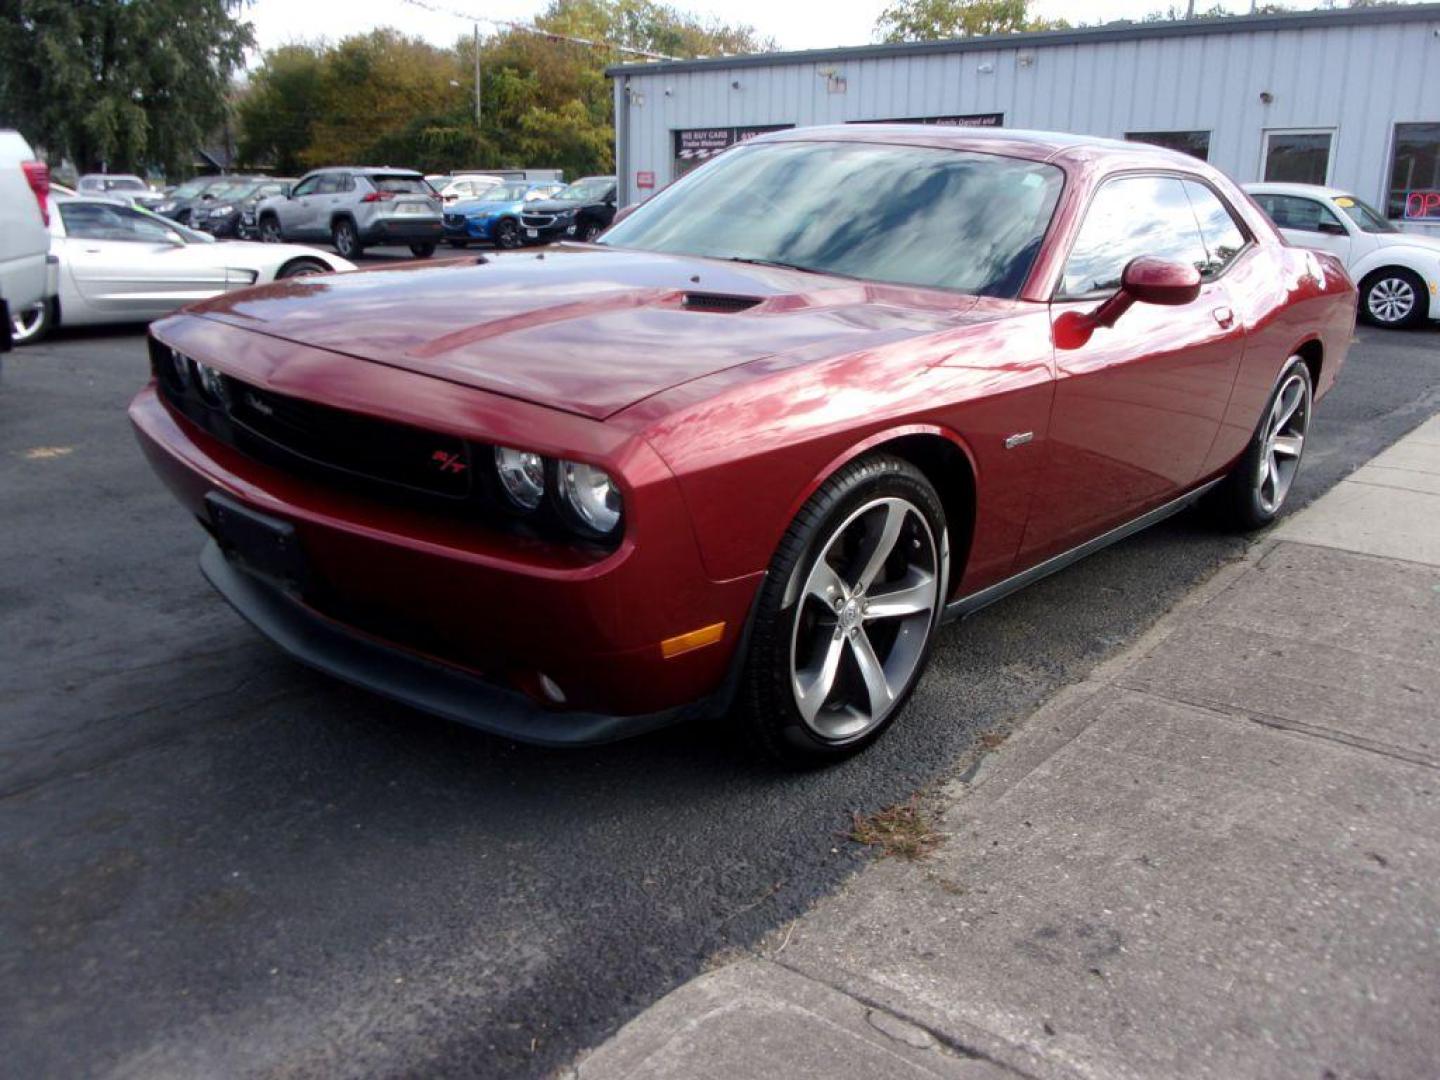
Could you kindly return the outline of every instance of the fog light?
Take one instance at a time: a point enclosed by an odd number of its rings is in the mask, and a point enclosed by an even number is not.
[[[547,675],[540,673],[538,679],[541,690],[552,703],[559,704],[565,704],[566,696],[558,684]]]
[[[208,403],[218,407],[229,406],[229,393],[222,374],[216,369],[204,363],[197,363],[199,385],[202,397],[206,399]]]

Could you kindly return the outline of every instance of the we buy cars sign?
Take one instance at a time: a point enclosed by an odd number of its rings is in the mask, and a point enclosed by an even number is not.
[[[756,126],[697,129],[678,129],[673,132],[674,144],[675,174],[680,175],[731,146],[765,133],[792,128],[794,124],[777,124]]]

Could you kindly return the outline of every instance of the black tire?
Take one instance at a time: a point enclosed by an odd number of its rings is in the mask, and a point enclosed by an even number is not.
[[[600,231],[598,227],[594,222],[586,221],[582,221],[576,225],[576,229],[574,237],[574,241],[584,243],[588,242]]]
[[[438,245],[434,242],[422,242],[409,245],[411,251],[414,256],[418,258],[430,258],[435,252]]]
[[[450,247],[458,249],[465,249],[468,245],[468,241],[459,239],[450,239],[446,241]]]
[[[285,264],[277,275],[277,279],[284,279],[326,273],[330,272],[330,267],[319,259],[309,258],[299,258]]]
[[[12,318],[12,340],[15,346],[20,346],[34,344],[44,339],[53,328],[57,320],[56,302],[51,300],[36,305],[27,311],[14,314]]]
[[[1428,313],[1428,293],[1421,277],[1412,271],[1402,267],[1387,267],[1376,271],[1366,277],[1359,288],[1359,315],[1368,324],[1396,329],[1408,329],[1419,325],[1426,320]]]
[[[262,242],[271,243],[279,243],[283,241],[283,235],[278,218],[273,215],[267,215],[261,218],[259,225],[259,237]]]
[[[361,255],[363,248],[354,224],[350,219],[341,217],[335,220],[332,225],[332,244],[337,252],[343,258],[350,260],[357,258]]]
[[[1309,368],[1299,356],[1291,358],[1277,380],[1247,449],[1233,469],[1212,493],[1209,500],[1212,511],[1225,527],[1239,531],[1252,531],[1268,525],[1279,516],[1302,461],[1314,407],[1313,384]],[[1272,484],[1270,496],[1266,496],[1267,478],[1271,471],[1262,471],[1266,459],[1270,459],[1272,471],[1277,458],[1271,448],[1272,424],[1276,417],[1277,404],[1292,385],[1299,385],[1300,441],[1288,474],[1282,490]]]
[[[513,218],[502,218],[494,227],[494,241],[497,248],[512,250],[520,247],[523,242],[519,224]]]
[[[926,667],[945,599],[948,551],[944,510],[932,485],[918,469],[901,458],[873,453],[845,466],[821,486],[792,521],[771,563],[757,602],[737,704],[751,735],[765,752],[789,766],[816,766],[838,761],[869,747],[896,720]],[[825,710],[843,704],[847,686],[857,689],[858,651],[843,638],[842,602],[837,596],[834,614],[807,589],[821,559],[874,512],[889,513],[879,502],[908,506],[901,529],[913,530],[913,542],[901,531],[882,566],[881,575],[888,577],[898,557],[909,575],[910,542],[918,550],[925,539],[934,579],[932,609],[907,617],[908,628],[895,631],[891,641],[875,649],[865,631],[860,635],[874,660],[883,648],[882,670],[890,665],[903,636],[907,671],[898,690],[890,689],[888,710],[852,734],[831,735],[818,730],[820,715],[847,717],[843,709]],[[811,641],[826,642],[832,633],[839,655],[811,720],[800,711],[800,641],[808,632]],[[883,596],[885,583],[879,576],[872,578],[871,596]],[[877,623],[870,632],[880,641]]]

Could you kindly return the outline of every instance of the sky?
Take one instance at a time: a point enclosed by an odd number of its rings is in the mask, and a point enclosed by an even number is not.
[[[334,39],[388,25],[437,44],[450,45],[459,35],[471,33],[471,24],[461,14],[480,14],[500,19],[529,20],[546,7],[544,0],[391,0],[254,0],[248,11],[262,49],[325,37]],[[887,4],[884,0],[827,0],[823,3],[776,2],[772,0],[727,0],[722,6],[711,0],[669,0],[672,6],[704,16],[716,16],[732,23],[750,23],[763,35],[773,36],[782,49],[791,50],[871,43],[875,20]],[[1077,23],[1141,17],[1150,12],[1167,8],[1172,0],[1032,0],[1030,13]],[[1249,10],[1249,0],[1225,0],[1226,9],[1239,13]],[[1306,8],[1320,6],[1317,1],[1289,5]],[[1213,0],[1197,0],[1197,8],[1209,8]],[[481,23],[482,35],[495,29]]]

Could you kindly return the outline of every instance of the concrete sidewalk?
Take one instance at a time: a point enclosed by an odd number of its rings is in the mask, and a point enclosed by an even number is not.
[[[964,781],[943,791],[945,843],[924,862],[879,861],[748,957],[682,985],[576,1064],[582,1080],[628,1077],[1138,1077],[1284,1078],[1429,1077],[1440,1074],[1440,468],[1440,418],[1435,418],[1275,530],[1245,559],[1214,576],[1125,653],[1055,697]]]

